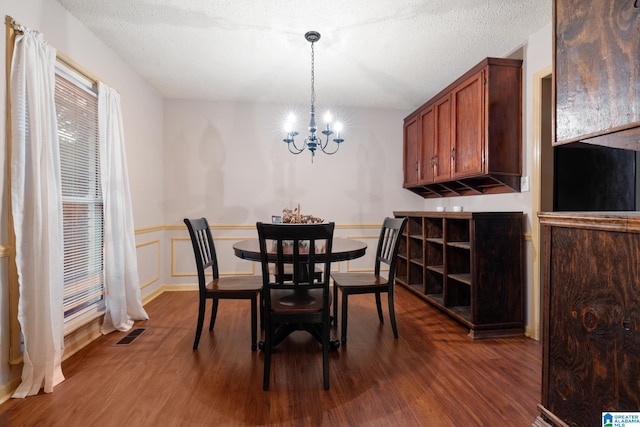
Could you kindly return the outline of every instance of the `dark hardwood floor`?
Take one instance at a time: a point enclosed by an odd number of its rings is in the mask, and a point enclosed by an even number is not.
[[[385,310],[385,324],[379,326],[373,296],[350,297],[349,343],[330,355],[330,391],[323,390],[320,345],[304,332],[295,332],[280,345],[272,360],[271,391],[262,391],[263,358],[261,352],[250,351],[249,303],[245,301],[221,301],[216,328],[212,334],[205,328],[198,351],[192,351],[197,311],[197,294],[193,292],[166,292],[146,305],[151,320],[135,324],[149,328],[129,346],[115,346],[126,333],[115,333],[101,337],[63,363],[66,380],[55,388],[53,393],[21,399],[11,399],[0,406],[0,426],[210,426],[277,425],[288,426],[529,426],[537,415],[536,406],[539,401],[541,370],[541,343],[523,337],[471,341],[466,329],[402,288],[397,287],[396,306],[400,339],[394,340]]]

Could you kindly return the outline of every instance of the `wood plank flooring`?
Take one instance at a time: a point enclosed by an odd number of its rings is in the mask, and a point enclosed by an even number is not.
[[[536,407],[540,396],[541,362],[541,343],[523,337],[471,341],[466,329],[402,288],[397,286],[396,307],[400,339],[394,340],[385,309],[385,324],[379,325],[373,296],[367,295],[350,297],[349,341],[330,357],[330,391],[323,390],[320,345],[304,332],[295,332],[280,345],[272,360],[271,391],[262,391],[263,358],[261,352],[250,351],[249,303],[245,301],[221,301],[216,326],[212,334],[205,327],[198,351],[192,350],[197,310],[197,294],[193,292],[166,292],[145,306],[151,319],[135,325],[149,328],[129,346],[115,346],[126,333],[115,333],[101,337],[63,363],[66,380],[55,388],[53,393],[21,399],[11,399],[0,406],[0,425],[5,426],[291,426],[529,426],[537,415]]]

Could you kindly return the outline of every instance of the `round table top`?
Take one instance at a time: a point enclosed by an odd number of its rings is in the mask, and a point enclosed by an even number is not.
[[[334,262],[344,261],[358,258],[365,255],[367,244],[361,241],[357,240],[341,238],[333,238],[331,261]],[[258,239],[248,239],[233,243],[234,254],[240,258],[255,261],[260,261],[261,259]]]

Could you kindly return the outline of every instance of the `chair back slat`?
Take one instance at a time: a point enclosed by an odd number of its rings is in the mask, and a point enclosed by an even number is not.
[[[375,265],[374,269],[377,276],[381,273],[380,264],[383,263],[389,267],[389,282],[392,283],[395,276],[395,267],[398,251],[400,244],[400,238],[403,232],[407,219],[405,218],[392,218],[386,217],[381,228],[377,249]]]
[[[216,253],[210,227],[206,218],[192,219],[185,218],[184,221],[188,228],[195,256],[196,264],[198,275],[198,285],[202,291],[206,286],[206,276],[209,271],[213,279],[219,278],[219,274]]]

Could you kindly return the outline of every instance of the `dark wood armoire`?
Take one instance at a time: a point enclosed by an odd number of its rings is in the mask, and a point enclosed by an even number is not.
[[[533,426],[558,426],[587,427],[603,425],[603,413],[618,411],[640,411],[640,213],[629,211],[588,212],[587,211],[539,213],[544,241],[543,336],[544,341],[542,391],[539,417],[533,422]],[[640,8],[635,0],[554,0],[554,146],[590,145],[640,151]],[[594,190],[591,197],[598,198],[599,194]]]

